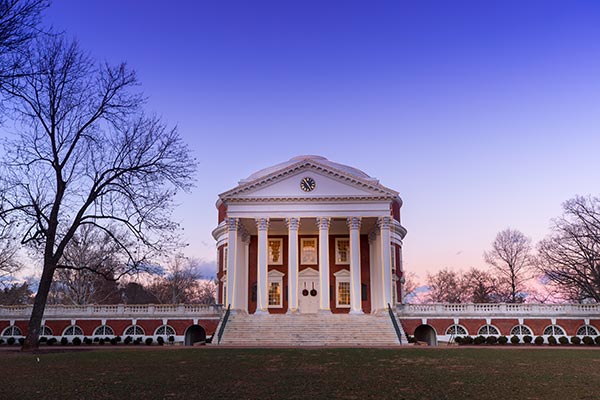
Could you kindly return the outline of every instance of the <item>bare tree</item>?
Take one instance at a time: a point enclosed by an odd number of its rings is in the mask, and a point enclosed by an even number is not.
[[[22,264],[19,262],[18,255],[19,247],[13,233],[8,226],[0,226],[0,284],[2,284],[6,278],[11,276],[22,268]]]
[[[508,295],[506,301],[512,303],[523,302],[526,290],[526,282],[531,279],[534,265],[534,259],[531,253],[531,240],[518,230],[507,229],[498,233],[492,245],[492,250],[484,253],[484,258],[487,263],[495,268],[498,273],[499,280],[508,286]]]
[[[539,243],[538,248],[539,261],[538,268],[550,282],[556,285],[562,297],[572,301],[584,302],[589,301],[600,302],[600,197],[586,197],[578,196],[563,203],[563,215],[554,221],[551,234]]]
[[[418,280],[417,276],[414,272],[410,271],[411,272],[404,273],[402,283],[402,291],[403,297],[402,302],[406,302],[407,300],[413,298],[416,293],[418,286]]]
[[[462,287],[466,302],[467,301],[473,303],[494,303],[506,301],[506,294],[499,280],[495,277],[490,272],[474,268],[472,268],[462,275]]]
[[[429,291],[426,297],[426,302],[439,303],[461,303],[465,301],[461,273],[446,268],[434,274],[428,274],[426,279]]]
[[[178,304],[184,302],[193,303],[198,290],[199,282],[202,277],[197,268],[198,261],[186,257],[182,254],[177,254],[170,262],[163,276],[155,278],[151,284],[146,287],[150,292],[156,296],[160,303],[167,304]]]
[[[74,266],[65,262],[65,251],[77,233],[85,226],[103,233],[111,239],[118,250],[114,255],[120,262],[115,278],[151,265],[148,260],[174,242],[178,227],[170,218],[174,196],[178,190],[189,190],[196,163],[176,130],[167,128],[158,117],[146,117],[140,109],[144,99],[134,91],[137,85],[136,75],[124,65],[97,65],[74,44],[55,37],[47,37],[28,54],[26,69],[37,74],[26,74],[1,84],[1,89],[9,94],[19,135],[7,144],[0,174],[0,219],[21,229],[21,242],[38,251],[41,256],[43,268],[23,350],[36,348],[44,309],[55,270]]]

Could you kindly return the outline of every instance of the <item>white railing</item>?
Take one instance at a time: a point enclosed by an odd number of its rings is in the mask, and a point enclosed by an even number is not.
[[[222,310],[222,305],[191,304],[155,305],[151,304],[139,305],[120,305],[86,305],[82,306],[74,305],[57,305],[47,306],[44,313],[44,318],[58,318],[67,317],[90,318],[126,318],[133,317],[137,318],[166,317],[220,317]],[[33,310],[31,305],[23,306],[0,306],[0,319],[5,319],[28,318]]]
[[[500,316],[521,316],[525,315],[534,316],[600,316],[600,304],[519,304],[497,303],[475,304],[470,303],[466,304],[405,304],[397,305],[397,313],[401,316],[485,316],[491,315]]]

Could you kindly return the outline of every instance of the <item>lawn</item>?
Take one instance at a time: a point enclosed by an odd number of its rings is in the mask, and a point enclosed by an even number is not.
[[[206,348],[171,348],[107,349],[67,351],[57,347],[54,352],[35,355],[6,351],[0,352],[0,398],[47,399],[61,398],[76,399],[151,399],[191,398],[214,399],[317,399],[326,398],[361,399],[600,399],[600,350],[587,349],[519,348],[414,348],[392,349],[234,349]]]

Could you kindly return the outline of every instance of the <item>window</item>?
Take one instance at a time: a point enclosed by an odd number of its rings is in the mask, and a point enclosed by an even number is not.
[[[337,306],[340,307],[349,307],[350,305],[350,282],[338,282],[338,287]]]
[[[124,335],[129,336],[141,336],[145,335],[144,329],[139,326],[135,325],[132,325],[125,330]]]
[[[524,325],[518,325],[514,327],[510,330],[510,335],[515,335],[519,336],[526,335],[532,336],[532,332],[530,328]]]
[[[283,265],[282,255],[283,239],[268,239],[268,264],[277,265]]]
[[[53,336],[53,331],[48,327],[44,325],[44,326],[41,327],[40,334],[42,336]]]
[[[336,307],[341,308],[349,308],[351,305],[351,295],[350,276],[350,272],[345,269],[334,273],[336,284]]]
[[[301,238],[301,264],[308,265],[317,265],[317,238]]]
[[[486,336],[491,335],[499,335],[499,330],[495,327],[491,325],[483,325],[478,331],[478,335]]]
[[[17,327],[13,325],[12,325],[8,327],[3,331],[2,336],[22,336],[22,332],[21,332],[20,328]]]
[[[551,325],[547,327],[546,327],[543,333],[543,335],[563,336],[565,336],[565,332],[560,326],[556,325]]]
[[[63,336],[83,336],[83,332],[81,328],[80,327],[76,325],[73,325],[66,328],[63,334]]]
[[[336,256],[336,264],[346,264],[346,265],[350,263],[350,245],[349,238],[335,238]]]
[[[456,324],[452,325],[446,330],[446,335],[467,335],[467,331],[463,326]]]
[[[594,327],[590,325],[584,325],[578,329],[576,335],[579,336],[597,336],[599,335],[598,330]]]
[[[269,306],[274,307],[278,306],[280,307],[282,306],[281,301],[281,286],[280,282],[270,282],[269,290],[268,294],[269,298]]]
[[[106,325],[102,325],[95,329],[93,336],[100,336],[104,337],[109,336],[114,336],[114,332],[112,328],[111,327]]]
[[[229,247],[225,246],[223,248],[223,271],[227,271],[228,265],[228,248]]]
[[[162,325],[155,331],[155,335],[164,335],[171,336],[175,335],[175,331],[174,328],[168,325]]]
[[[271,270],[268,274],[268,306],[272,308],[283,308],[283,279],[284,273],[276,270]]]

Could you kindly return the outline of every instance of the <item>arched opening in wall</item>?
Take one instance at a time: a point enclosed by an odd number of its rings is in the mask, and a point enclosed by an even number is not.
[[[185,333],[185,337],[184,342],[186,346],[192,346],[196,343],[204,343],[206,339],[206,331],[199,325],[193,325],[188,327]]]
[[[437,338],[435,330],[429,325],[420,325],[415,329],[414,334],[415,339],[420,342],[426,342],[430,346],[437,346]]]

